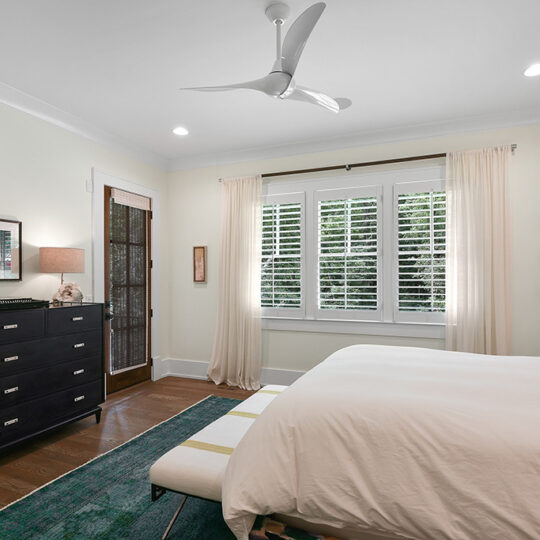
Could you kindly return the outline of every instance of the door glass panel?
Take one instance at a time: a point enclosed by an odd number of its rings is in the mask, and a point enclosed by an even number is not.
[[[147,218],[145,210],[118,204],[111,198],[110,207],[110,288],[111,309],[114,316],[111,322],[111,343],[110,370],[111,374],[139,367],[147,363],[147,303],[148,299],[147,280]]]

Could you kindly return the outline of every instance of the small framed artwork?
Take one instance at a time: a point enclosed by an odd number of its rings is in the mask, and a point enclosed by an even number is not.
[[[0,280],[7,280],[20,281],[22,278],[22,252],[21,248],[22,242],[22,223],[18,221],[0,219]]]
[[[206,283],[206,254],[207,246],[195,246],[193,249],[193,256],[194,278],[194,282],[199,283]]]

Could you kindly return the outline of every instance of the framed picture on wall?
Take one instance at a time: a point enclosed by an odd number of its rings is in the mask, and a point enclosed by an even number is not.
[[[202,283],[206,282],[206,246],[195,246],[193,249],[194,276],[194,282],[198,283]]]
[[[21,248],[22,242],[22,223],[18,221],[0,219],[0,280],[5,280],[20,281],[22,278],[22,252]]]

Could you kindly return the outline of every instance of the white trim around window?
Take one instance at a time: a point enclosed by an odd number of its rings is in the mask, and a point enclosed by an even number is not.
[[[312,284],[311,293],[318,301],[314,307],[314,317],[318,320],[349,320],[380,321],[382,316],[382,304],[380,294],[380,285],[377,286],[376,295],[376,305],[374,309],[335,309],[321,308],[320,303],[321,291],[321,261],[323,257],[321,251],[319,205],[326,202],[335,201],[374,200],[376,205],[376,219],[377,235],[380,235],[382,222],[381,217],[382,211],[381,207],[382,189],[380,185],[362,186],[336,189],[336,188],[317,190],[313,192],[313,208],[312,212],[313,228],[315,228],[315,244],[308,252],[308,264],[316,278]],[[373,252],[369,254],[376,257],[376,283],[380,284],[382,276],[382,255],[380,237]],[[336,255],[346,260],[355,254],[351,249],[350,242],[347,238],[344,248],[344,252]],[[351,238],[351,219],[349,215],[349,223],[345,225],[344,234]],[[344,283],[344,295],[347,295],[348,286]],[[347,270],[344,268],[344,278],[347,279]]]
[[[397,194],[409,189],[414,193],[421,187],[428,187],[433,190],[444,189],[445,168],[441,166],[418,166],[397,170],[356,173],[348,173],[321,178],[280,179],[265,181],[263,188],[264,204],[277,204],[289,202],[302,202],[302,309],[275,309],[263,308],[263,329],[281,330],[436,338],[444,338],[444,313],[405,315],[397,311]],[[320,309],[318,300],[319,284],[318,201],[323,200],[355,199],[368,196],[375,197],[377,201],[377,309],[361,310],[350,309],[344,310]]]
[[[403,311],[399,309],[399,265],[398,224],[399,212],[398,201],[400,196],[407,195],[433,193],[444,191],[446,182],[442,179],[398,183],[394,184],[394,189],[393,210],[394,214],[393,225],[393,267],[392,271],[393,301],[393,320],[398,323],[402,322],[411,323],[435,323],[444,324],[445,320],[445,316],[444,312]],[[433,235],[433,215],[431,215],[429,220],[431,237]],[[433,248],[429,253],[433,255]]]
[[[423,323],[398,323],[377,321],[306,319],[275,317],[264,317],[262,321],[262,329],[278,331],[293,331],[342,334],[359,334],[377,336],[386,336],[441,339],[445,339],[445,328],[443,324]]]
[[[305,316],[305,281],[306,283],[305,264],[305,232],[306,228],[305,223],[305,192],[294,193],[267,195],[264,199],[264,205],[270,205],[275,206],[293,204],[300,204],[300,275],[301,297],[300,307],[296,308],[263,307],[261,309],[262,317],[272,317],[295,318],[303,319]],[[264,240],[263,242],[263,266],[265,257]],[[261,275],[264,281],[264,268]],[[263,236],[265,233],[263,226]]]

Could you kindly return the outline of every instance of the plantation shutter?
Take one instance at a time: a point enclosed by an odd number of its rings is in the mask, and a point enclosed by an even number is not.
[[[423,191],[410,191],[427,186],[410,185],[405,193],[396,193],[397,234],[397,320],[431,321],[438,320],[432,315],[445,312],[445,260],[446,238],[446,195],[437,181],[436,187]]]
[[[334,190],[330,197],[328,192],[319,192],[317,209],[318,267],[318,301],[319,315],[322,319],[325,314],[340,318],[358,318],[375,319],[379,317],[379,221],[379,190],[375,188],[357,188],[349,190]]]
[[[270,204],[263,204],[262,221],[262,250],[261,273],[261,304],[267,314],[277,314],[283,310],[289,313],[299,312],[303,305],[302,285],[303,227],[303,205],[300,200],[294,201],[295,197],[267,199]]]

